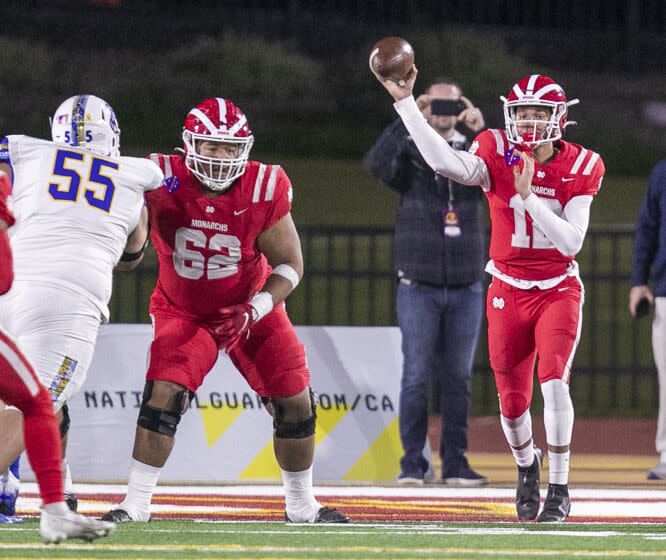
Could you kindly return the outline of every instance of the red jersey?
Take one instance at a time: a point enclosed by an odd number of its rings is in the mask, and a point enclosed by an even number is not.
[[[509,143],[503,130],[486,130],[478,135],[468,150],[485,161],[490,177],[490,189],[485,193],[488,199],[491,225],[490,256],[498,270],[512,277],[525,280],[543,280],[564,275],[574,258],[563,254],[554,247],[523,208],[520,195],[515,191],[513,167],[506,164],[506,151],[514,146]],[[535,172],[531,188],[533,193],[560,217],[567,202],[576,196],[597,194],[605,172],[603,161],[598,154],[579,145],[560,140],[554,146],[560,151],[544,165],[535,162]]]
[[[158,281],[150,301],[150,313],[174,315],[193,320],[216,320],[219,308],[248,301],[263,284],[270,271],[266,259],[256,246],[257,236],[289,213],[291,209],[292,186],[286,174],[279,166],[249,161],[244,173],[229,190],[215,196],[208,196],[202,189],[198,180],[185,165],[184,158],[178,155],[150,154],[150,158],[164,171],[166,186],[145,194],[150,219],[150,236],[158,257],[159,265]]]

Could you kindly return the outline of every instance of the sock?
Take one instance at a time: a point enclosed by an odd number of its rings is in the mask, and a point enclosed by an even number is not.
[[[147,521],[150,514],[150,507],[152,496],[160,474],[161,468],[148,465],[132,459],[130,465],[127,495],[121,504],[122,508],[127,510],[133,518],[138,514],[140,518],[139,521]]]
[[[548,453],[549,467],[549,484],[568,484],[569,462],[570,452],[568,451],[564,453],[556,453],[549,451]]]
[[[314,496],[312,478],[313,469],[311,465],[309,468],[303,471],[292,472],[281,469],[285,495],[286,512],[290,519],[295,522],[313,522],[319,509],[322,507]]]
[[[534,446],[535,445],[531,444],[526,447],[522,449],[511,448],[512,453],[516,462],[519,467],[530,467],[534,462],[535,454],[534,450]]]
[[[665,463],[666,463],[666,451],[664,452],[662,452],[660,458],[660,462]]]
[[[62,456],[58,424],[53,414],[51,399],[44,387],[37,396],[22,407],[24,418],[24,437],[27,455],[36,477],[41,497],[44,505],[63,501],[63,477],[61,469]]]
[[[52,502],[43,506],[42,510],[52,514],[67,514],[69,511],[69,509],[64,501],[58,502]]]
[[[70,467],[66,458],[63,458],[62,465],[63,476],[64,494],[72,494],[74,493],[73,489],[73,485]]]
[[[534,446],[532,440],[532,425],[530,412],[528,408],[520,417],[514,419],[510,419],[500,414],[501,425],[508,443],[509,443],[512,453],[517,464],[521,467],[530,467],[534,461]],[[530,444],[521,449],[515,449],[528,443]]]
[[[20,456],[14,460],[14,462],[10,465],[9,470],[17,479],[20,479],[19,472],[20,460]]]

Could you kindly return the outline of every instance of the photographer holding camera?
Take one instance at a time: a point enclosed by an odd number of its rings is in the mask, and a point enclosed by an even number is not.
[[[633,266],[631,276],[631,289],[629,295],[629,310],[634,318],[639,318],[649,313],[653,305],[655,311],[652,327],[652,342],[654,359],[658,370],[659,390],[659,409],[656,438],[656,450],[660,455],[660,459],[656,466],[647,473],[647,480],[666,480],[666,235],[666,160],[662,160],[654,168],[649,179],[646,192],[640,208],[635,229]],[[653,290],[647,285],[651,274],[653,282]]]
[[[421,484],[430,476],[430,461],[423,455],[428,425],[428,384],[432,370],[439,380],[442,427],[439,452],[442,460],[442,482],[451,486],[481,486],[487,484],[488,479],[471,469],[465,456],[467,449],[467,418],[469,405],[471,372],[483,313],[484,297],[482,280],[484,264],[484,238],[481,214],[482,189],[460,185],[434,173],[421,156],[401,120],[397,120],[387,127],[364,158],[364,165],[375,177],[400,194],[394,237],[394,261],[398,285],[396,307],[402,337],[403,367],[399,408],[399,427],[404,453],[398,483]],[[486,126],[481,111],[462,95],[460,86],[451,79],[437,79],[416,102],[431,126],[456,149],[467,149],[470,141],[454,127],[462,122],[474,133]]]

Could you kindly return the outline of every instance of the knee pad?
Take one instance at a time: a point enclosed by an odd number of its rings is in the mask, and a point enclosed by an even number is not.
[[[530,411],[526,410],[520,417],[514,419],[510,419],[503,415],[500,416],[502,428],[508,443],[512,447],[517,448],[523,445],[532,438],[532,424]]]
[[[512,390],[500,390],[499,394],[500,408],[500,412],[502,416],[508,419],[517,419],[523,415],[529,408],[530,404],[524,392]]]
[[[61,438],[64,438],[67,434],[70,427],[70,417],[67,402],[61,408],[62,414],[63,416],[59,426]]]
[[[271,400],[274,413],[273,417],[274,437],[282,439],[301,439],[309,437],[315,434],[316,418],[316,409],[317,401],[315,393],[309,387],[309,392],[311,408],[311,415],[306,419],[294,422],[285,422],[283,418],[284,414],[283,408],[275,402]]]
[[[568,385],[559,379],[554,379],[541,384],[541,389],[544,401],[544,424],[546,432],[547,441],[550,445],[559,446],[569,445],[571,441],[574,418],[574,410],[569,391]]]
[[[152,393],[153,381],[147,381],[143,392],[142,401],[137,421],[137,425],[147,430],[171,437],[174,437],[181,418],[188,408],[191,398],[191,393],[186,387],[174,394],[174,406],[169,410],[163,410],[147,405]]]

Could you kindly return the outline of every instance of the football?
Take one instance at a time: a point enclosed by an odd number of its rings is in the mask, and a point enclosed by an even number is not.
[[[414,63],[414,53],[412,47],[405,39],[395,36],[390,36],[382,39],[375,44],[371,52],[370,59],[370,65],[381,77],[391,80],[395,82],[399,82],[407,76]]]

